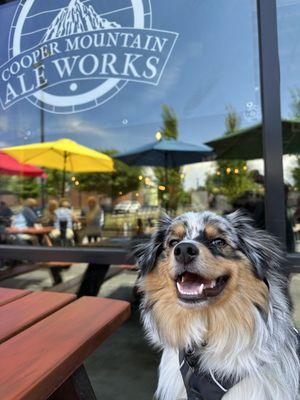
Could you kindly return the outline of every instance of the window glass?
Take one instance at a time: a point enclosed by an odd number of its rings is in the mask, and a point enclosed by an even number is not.
[[[300,1],[282,0],[278,0],[277,5],[278,27],[279,47],[281,78],[281,108],[283,124],[283,150],[284,154],[283,159],[284,176],[286,200],[287,240],[287,247],[289,252],[300,252],[300,199],[299,195],[300,187],[299,137],[300,131],[300,83],[298,73],[300,58],[298,39],[300,32],[298,23],[300,14]]]
[[[261,146],[261,115],[258,58],[257,18],[255,1],[222,0],[205,2],[195,0],[164,2],[156,0],[54,0],[50,2],[39,0],[24,0],[0,4],[0,99],[0,147],[19,160],[44,169],[44,175],[38,178],[8,175],[4,170],[1,176],[1,240],[6,243],[54,245],[82,245],[107,243],[106,238],[148,235],[163,208],[174,215],[188,209],[202,210],[209,208],[221,213],[244,207],[256,220],[257,225],[264,226],[263,198],[263,166]],[[214,146],[220,159],[216,162],[203,152],[203,162],[190,164],[192,160],[184,153],[176,168],[164,168],[172,157],[170,148],[168,155],[156,152],[150,161],[145,159],[133,167],[116,161],[114,173],[95,173],[83,153],[77,154],[74,143],[61,141],[61,147],[54,150],[46,143],[67,139],[112,156],[165,140],[172,142],[184,152],[187,144],[201,146],[206,142]],[[42,143],[41,149],[18,151],[10,147]],[[31,228],[46,226],[45,233],[35,234]],[[226,144],[209,142],[226,135]]]

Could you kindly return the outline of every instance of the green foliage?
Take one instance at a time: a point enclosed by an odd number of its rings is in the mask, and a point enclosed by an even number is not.
[[[300,88],[296,88],[291,91],[292,102],[291,104],[292,114],[292,118],[299,120],[300,118]]]
[[[299,121],[300,119],[300,88],[295,89],[291,91],[292,102],[291,106],[292,110],[292,118]],[[297,164],[295,168],[291,171],[294,182],[294,186],[297,191],[300,191],[300,158],[298,155],[297,160]]]
[[[38,178],[22,177],[16,177],[11,183],[11,190],[16,193],[19,197],[23,199],[30,198],[36,198],[40,196],[41,189],[38,180]]]
[[[10,189],[12,178],[11,176],[0,175],[0,188],[2,191],[9,190],[10,190]]]
[[[158,167],[154,169],[155,174],[158,184],[167,186],[167,191],[159,191],[159,197],[160,201],[166,204],[169,211],[175,211],[179,205],[183,205],[188,202],[188,198],[185,193],[183,189],[181,174],[181,168],[168,168],[167,175],[166,177],[165,167]],[[162,113],[163,125],[160,131],[163,139],[178,139],[178,121],[175,112],[166,105],[162,105]]]
[[[218,167],[214,174],[207,175],[206,184],[206,189],[209,193],[213,193],[215,194],[219,193],[224,195],[232,202],[242,194],[246,191],[252,191],[256,190],[256,186],[251,176],[251,173],[248,172],[246,163],[241,160],[218,160]]]
[[[118,160],[115,160],[115,171],[111,173],[96,173],[80,174],[76,176],[80,183],[79,190],[82,191],[90,191],[109,195],[114,199],[118,198],[120,191],[123,195],[139,189],[139,175],[141,175],[141,168],[129,166]],[[117,154],[117,150],[111,150],[102,152],[110,156]]]
[[[243,193],[246,191],[256,190],[256,186],[248,170],[247,163],[242,160],[218,160],[216,170],[214,174],[208,174],[206,181],[206,190],[210,193],[220,193],[224,195],[232,202]],[[227,110],[227,114],[225,120],[225,126],[226,128],[225,135],[228,135],[236,133],[240,124],[240,118],[232,107],[228,105]]]
[[[294,182],[294,186],[297,191],[300,191],[300,157],[297,157],[297,166],[292,170],[292,174]]]
[[[54,196],[60,196],[62,187],[63,173],[63,171],[51,169],[48,169],[45,171],[47,175],[47,179],[45,181],[45,191],[47,195]],[[69,178],[69,174],[66,174],[66,180],[67,182]]]
[[[178,122],[177,117],[174,111],[166,105],[162,105],[162,114],[163,126],[161,129],[161,133],[163,138],[166,139],[178,139]]]

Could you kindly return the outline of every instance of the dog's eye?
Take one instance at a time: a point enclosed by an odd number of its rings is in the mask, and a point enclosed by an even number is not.
[[[169,246],[172,247],[173,247],[179,243],[180,242],[179,239],[171,239],[169,242]]]
[[[225,240],[221,238],[218,238],[211,240],[211,244],[218,247],[223,247],[227,244]]]

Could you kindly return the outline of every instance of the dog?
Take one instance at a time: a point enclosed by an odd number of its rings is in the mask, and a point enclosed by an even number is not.
[[[141,308],[142,321],[148,337],[153,345],[162,350],[156,399],[163,400],[184,400],[188,399],[217,400],[299,400],[299,377],[300,367],[297,353],[298,339],[291,319],[290,304],[287,294],[288,279],[284,271],[284,258],[277,241],[265,231],[256,230],[247,216],[237,211],[223,217],[207,211],[202,213],[189,212],[173,219],[164,214],[150,240],[135,252],[140,270],[139,289],[142,293]]]

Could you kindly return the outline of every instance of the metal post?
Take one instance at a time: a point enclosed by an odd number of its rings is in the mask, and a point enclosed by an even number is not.
[[[41,101],[40,112],[40,142],[43,143],[45,142],[45,122],[44,107],[44,103],[45,102]],[[43,176],[41,179],[41,200],[42,210],[44,210],[46,201],[45,191],[45,179]],[[43,97],[43,91],[41,91],[42,95]]]
[[[277,30],[277,23],[276,0],[257,0],[259,49],[260,67],[261,97],[262,111],[263,135],[263,150],[265,166],[265,215],[266,229],[279,238],[284,246],[286,246],[286,239],[285,200],[283,179],[282,152],[282,134],[280,100],[280,77]]]
[[[66,168],[67,156],[67,152],[64,152],[63,169],[62,184],[61,195],[62,199],[65,195],[65,191],[66,177]]]
[[[165,204],[165,210],[167,214],[169,210],[169,198],[170,194],[169,190],[168,173],[168,154],[166,150],[164,154],[165,168],[165,197],[166,195]]]

